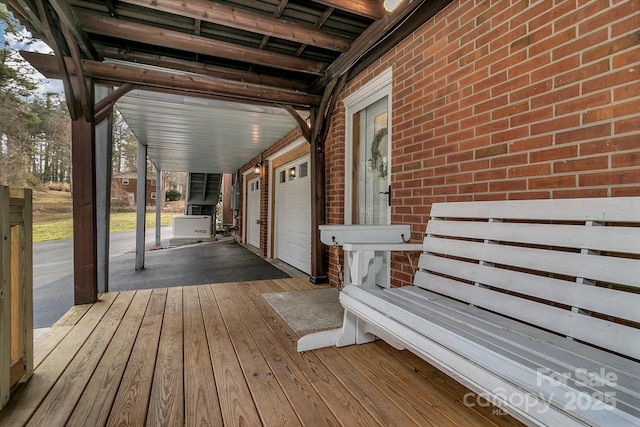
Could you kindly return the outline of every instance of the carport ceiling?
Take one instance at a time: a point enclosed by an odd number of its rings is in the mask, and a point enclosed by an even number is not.
[[[232,159],[228,152],[236,149],[248,161],[285,132],[283,127],[300,125],[316,107],[315,122],[322,133],[326,120],[339,78],[343,83],[356,75],[430,18],[452,0],[404,0],[392,14],[383,10],[382,0],[101,0],[5,0],[10,10],[34,35],[46,41],[55,52],[55,56],[24,53],[25,58],[48,77],[62,78],[72,119],[79,116],[93,117],[93,102],[85,77],[97,83],[178,94],[174,97],[141,101],[141,92],[128,96],[119,103],[124,115],[143,142],[149,144],[149,156],[169,170],[175,167],[204,167],[203,157],[209,145],[228,145],[228,150],[217,154],[218,159]],[[199,97],[227,102],[197,107],[186,97]],[[289,120],[273,108],[286,109],[296,121]],[[151,117],[151,112],[163,108],[168,112]],[[246,111],[228,103],[248,104]],[[168,126],[178,120],[186,121],[184,125]],[[254,129],[264,133],[255,141]],[[265,107],[260,115],[254,111],[256,106]],[[293,109],[307,111],[300,117]],[[235,111],[233,120],[228,119],[230,110]],[[168,162],[172,152],[176,158],[173,163]],[[223,170],[234,169],[230,162]],[[307,137],[316,137],[312,131]]]
[[[167,171],[183,171],[213,173],[234,172],[256,155],[280,139],[297,125],[291,115],[281,108],[189,97],[179,95],[135,90],[121,98],[117,103],[117,107],[139,140],[148,147],[147,152],[148,156],[159,169]]]

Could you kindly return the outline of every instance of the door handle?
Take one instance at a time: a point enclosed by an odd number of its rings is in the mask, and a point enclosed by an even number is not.
[[[388,191],[384,192],[379,192],[379,194],[387,194],[388,196],[388,206],[391,206],[391,187],[389,184],[388,189]]]

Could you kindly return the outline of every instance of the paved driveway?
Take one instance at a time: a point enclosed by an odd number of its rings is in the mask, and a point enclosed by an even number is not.
[[[155,229],[148,229],[146,235],[145,270],[135,272],[135,231],[112,233],[110,237],[109,280],[110,290],[114,291],[173,286],[184,286],[198,284],[282,278],[291,276],[259,257],[233,240],[198,244],[152,251],[148,250],[155,244]],[[65,239],[34,244],[34,328],[49,327],[73,306],[73,239]],[[162,232],[162,246],[167,248],[172,227],[163,227]]]

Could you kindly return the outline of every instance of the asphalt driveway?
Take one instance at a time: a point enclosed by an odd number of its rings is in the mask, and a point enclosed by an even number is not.
[[[135,231],[112,233],[110,237],[109,290],[114,291],[214,283],[283,278],[291,276],[255,254],[232,239],[157,250],[149,250],[155,245],[155,229],[148,229],[146,235],[145,270],[135,271]],[[34,243],[34,328],[49,327],[73,306],[73,239]],[[163,227],[162,232],[162,247],[168,247],[172,227]]]

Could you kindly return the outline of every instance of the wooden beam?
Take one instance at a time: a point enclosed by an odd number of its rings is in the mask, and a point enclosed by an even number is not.
[[[376,20],[382,18],[384,14],[384,10],[382,6],[382,0],[313,0],[314,2],[362,16]]]
[[[102,57],[117,59],[182,71],[194,73],[225,80],[235,81],[263,86],[269,86],[282,89],[300,91],[305,92],[310,84],[303,82],[230,68],[206,64],[199,62],[184,60],[171,57],[127,50],[120,49],[106,46],[97,46],[97,49]]]
[[[427,0],[416,0],[412,2],[404,2],[393,14],[386,14],[379,20],[375,22],[364,31],[353,43],[350,50],[339,57],[328,67],[324,76],[314,83],[310,89],[312,93],[322,88],[335,77],[342,75],[346,72],[390,31],[397,25],[401,23],[406,17]]]
[[[36,0],[39,13],[42,18],[42,25],[43,31],[49,43],[55,54],[54,58],[57,64],[57,68],[62,81],[67,107],[72,120],[76,120],[78,107],[71,80],[64,57],[65,52],[63,51],[62,44],[63,43],[58,35],[54,34],[52,26],[52,18],[50,12],[47,8],[42,0]]]
[[[191,0],[187,2],[180,0],[120,0],[121,3],[126,3],[145,7],[220,25],[309,45],[341,52],[346,52],[351,44],[351,39],[287,21],[270,17],[231,6],[206,0]]]
[[[267,101],[275,103],[305,106],[317,105],[319,101],[318,97],[305,93],[277,89],[268,87],[251,85],[235,82],[221,81],[202,76],[186,75],[154,70],[145,69],[128,65],[106,63],[84,60],[83,67],[88,76],[108,81],[171,89],[185,90],[190,92],[224,96],[241,100]],[[55,56],[21,51],[22,56],[40,71],[55,74]],[[71,59],[67,58],[65,62],[71,73],[75,72]]]
[[[230,43],[165,29],[149,25],[141,24],[108,17],[93,13],[81,12],[78,16],[85,31],[102,35],[151,44],[157,46],[208,55],[245,62],[254,63],[274,68],[322,76],[326,67],[324,63],[248,47],[243,47]]]
[[[35,28],[40,34],[45,34],[44,29],[42,22],[41,15],[38,14],[38,7],[34,0],[10,0],[9,3],[17,5],[24,15],[29,20],[29,24]]]
[[[67,0],[49,0],[57,14],[60,21],[72,37],[86,56],[87,58],[95,60],[99,59],[99,55],[86,34],[81,28],[80,23]]]
[[[311,138],[311,134],[309,126],[307,123],[298,113],[292,106],[288,105],[279,105],[283,108],[295,119],[299,126],[301,130],[302,134],[306,141],[310,143],[312,139]]]
[[[72,187],[73,209],[74,283],[74,301],[76,305],[96,302],[98,294],[97,289],[97,242],[96,209],[95,143],[94,126],[93,122],[85,120],[81,109],[76,119],[72,121]]]
[[[400,26],[395,29],[386,37],[368,51],[350,70],[350,76],[356,76],[366,69],[383,55],[411,34],[445,7],[453,0],[431,0],[433,1],[424,2],[409,15],[405,19]]]
[[[93,119],[94,115],[94,108],[92,92],[92,88],[88,87],[87,80],[84,76],[85,74],[83,70],[81,59],[81,54],[73,36],[69,33],[68,29],[63,26],[62,31],[70,51],[72,60],[76,71],[76,87],[78,91],[79,99],[83,109],[85,117]]]
[[[110,115],[114,105],[117,101],[119,99],[124,95],[135,88],[135,86],[129,83],[125,83],[113,91],[96,103],[94,108],[95,112],[94,120],[96,124],[101,122],[106,119]]]

